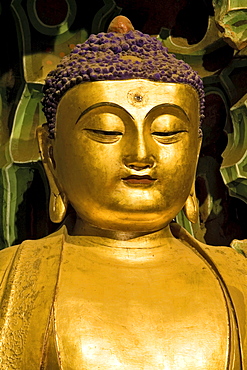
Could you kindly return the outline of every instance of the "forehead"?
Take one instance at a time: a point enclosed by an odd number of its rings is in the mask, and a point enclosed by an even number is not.
[[[199,123],[199,98],[195,89],[189,85],[185,84],[158,82],[140,79],[135,79],[131,80],[109,81],[101,81],[89,82],[77,85],[68,91],[63,97],[58,105],[57,116],[57,125],[61,121],[71,123],[75,123],[75,119],[84,111],[94,105],[110,102],[122,107],[134,117],[146,116],[151,109],[162,104],[174,105],[182,108],[191,121]]]

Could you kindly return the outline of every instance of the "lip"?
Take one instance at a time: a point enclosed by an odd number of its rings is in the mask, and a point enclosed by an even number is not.
[[[149,185],[153,183],[157,179],[150,177],[152,176],[146,175],[141,175],[143,176],[137,175],[131,175],[129,176],[121,179],[125,182],[129,184],[138,185]]]

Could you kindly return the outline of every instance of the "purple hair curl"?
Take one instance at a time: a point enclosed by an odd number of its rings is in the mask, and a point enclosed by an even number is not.
[[[72,87],[83,82],[109,80],[124,80],[140,78],[154,81],[180,83],[191,85],[197,92],[200,100],[200,119],[202,122],[204,109],[204,92],[202,80],[197,73],[187,64],[184,61],[176,59],[174,55],[168,53],[167,48],[163,46],[161,42],[155,38],[135,30],[123,34],[110,32],[106,33],[92,34],[84,44],[79,44],[73,49],[69,55],[63,58],[57,68],[49,73],[46,79],[43,91],[45,96],[42,101],[43,107],[51,137],[54,137],[56,114],[58,104],[62,96]]]

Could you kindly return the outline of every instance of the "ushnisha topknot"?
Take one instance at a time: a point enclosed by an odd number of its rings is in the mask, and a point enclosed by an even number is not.
[[[184,61],[176,59],[174,55],[168,53],[167,48],[163,46],[161,42],[155,38],[136,30],[131,30],[125,33],[112,32],[93,34],[82,44],[76,45],[69,55],[63,58],[57,68],[49,73],[46,79],[43,91],[45,96],[42,101],[44,114],[45,114],[51,137],[54,137],[55,128],[56,112],[59,101],[66,92],[75,85],[90,81],[114,80],[143,79],[154,81],[180,83],[191,85],[197,91],[200,101],[200,119],[202,122],[204,109],[204,93],[202,80],[197,73],[187,64]]]

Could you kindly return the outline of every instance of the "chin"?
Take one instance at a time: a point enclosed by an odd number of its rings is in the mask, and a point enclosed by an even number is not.
[[[166,227],[172,220],[175,217],[167,218],[152,218],[152,214],[151,216],[150,214],[147,221],[147,217],[145,217],[145,219],[134,218],[130,219],[112,219],[107,222],[101,221],[93,224],[96,225],[97,223],[97,227],[114,231],[131,232],[140,232],[147,233],[156,231]]]
[[[112,231],[133,232],[138,232],[147,233],[156,231],[166,227],[176,216],[180,210],[179,206],[167,209],[158,209],[153,207],[146,207],[140,211],[135,209],[122,209],[121,211],[104,207],[91,207],[86,213],[84,209],[81,213],[77,212],[80,219],[89,224],[99,229]]]

